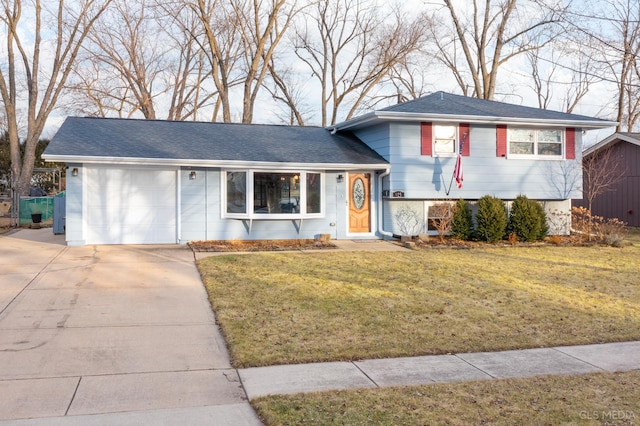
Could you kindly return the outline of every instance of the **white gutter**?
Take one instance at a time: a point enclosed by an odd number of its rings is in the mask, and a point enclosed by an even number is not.
[[[210,167],[230,169],[242,169],[246,168],[257,169],[293,169],[316,170],[343,170],[380,169],[388,167],[386,163],[369,164],[341,163],[305,163],[283,162],[239,161],[224,161],[189,159],[177,159],[122,157],[75,156],[73,155],[50,155],[42,155],[46,161],[53,162],[96,164],[125,165],[129,165],[191,167]]]
[[[615,126],[619,123],[613,121],[595,120],[570,120],[548,119],[540,119],[505,117],[498,117],[467,115],[435,114],[416,113],[381,111],[376,111],[353,119],[328,127],[334,131],[360,127],[374,122],[391,121],[403,121],[407,122],[428,121],[451,122],[460,122],[476,124],[508,124],[525,125],[548,127],[575,127],[585,129],[600,129]]]
[[[381,195],[378,205],[379,205],[378,212],[378,232],[384,236],[393,237],[393,233],[384,230],[383,209],[383,200]],[[391,169],[387,168],[384,173],[383,173],[378,176],[378,190],[382,195],[382,179],[385,177],[390,175],[390,170]]]

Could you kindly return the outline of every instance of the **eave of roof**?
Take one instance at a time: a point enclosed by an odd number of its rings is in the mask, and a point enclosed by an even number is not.
[[[583,151],[583,155],[586,156],[590,155],[595,152],[605,148],[613,145],[621,141],[628,142],[640,146],[640,133],[631,133],[617,132],[589,147]]]
[[[275,169],[282,170],[286,169],[297,170],[301,169],[308,170],[358,170],[362,169],[385,170],[391,167],[387,164],[381,163],[364,164],[362,163],[315,163],[281,162],[239,161],[221,161],[215,160],[152,158],[129,157],[83,156],[43,154],[42,158],[49,162],[55,162],[93,164],[161,166],[170,167],[195,167],[210,168],[233,169],[266,169],[270,170]]]
[[[584,129],[599,129],[616,126],[617,122],[606,121],[602,120],[561,120],[507,117],[476,116],[472,115],[457,115],[425,113],[415,113],[388,111],[374,111],[363,115],[328,127],[331,131],[353,130],[385,122],[461,122],[473,124],[499,124],[544,127],[574,127]]]

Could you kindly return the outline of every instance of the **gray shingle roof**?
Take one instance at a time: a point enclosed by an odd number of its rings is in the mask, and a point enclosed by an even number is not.
[[[363,164],[388,164],[383,158],[350,133],[333,134],[325,128],[292,126],[167,121],[68,117],[46,148],[45,156],[102,157],[138,158],[143,159],[234,161],[278,163]]]
[[[472,116],[492,118],[509,118],[555,120],[570,121],[607,121],[591,117],[517,105],[457,95],[440,91],[417,99],[394,105],[381,109],[380,111],[433,114],[444,114],[458,116]]]

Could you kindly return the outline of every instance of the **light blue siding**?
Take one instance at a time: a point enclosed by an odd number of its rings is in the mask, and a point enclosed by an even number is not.
[[[360,139],[367,145],[388,161],[391,155],[391,150],[389,142],[389,124],[380,124],[364,129],[360,129],[355,131],[356,136]]]
[[[192,169],[196,171],[196,179],[189,179],[190,169],[182,169],[180,172],[180,178],[181,186],[179,191],[180,195],[180,242],[185,243],[189,241],[206,239],[207,223],[207,205],[209,194],[208,188],[210,179],[211,172],[200,169]]]
[[[73,246],[84,245],[85,241],[83,229],[83,202],[84,168],[79,164],[68,164],[65,195],[66,199],[65,226],[65,238],[68,245]],[[79,169],[78,176],[72,176],[71,170],[76,167]]]
[[[389,191],[403,191],[406,199],[477,199],[488,194],[503,199],[512,199],[523,193],[532,199],[551,200],[562,200],[581,196],[581,179],[580,158],[573,160],[546,160],[512,159],[496,156],[496,133],[495,126],[472,125],[470,131],[470,155],[463,157],[462,161],[465,180],[463,188],[458,189],[452,181],[455,157],[442,157],[422,156],[420,152],[420,123],[390,123],[388,130],[389,137],[386,148],[379,146],[387,129],[383,126],[377,126],[375,132],[358,132],[358,136],[364,139],[368,145],[388,154],[384,157],[391,163],[391,173],[388,179]],[[581,152],[581,131],[576,133],[576,153]]]
[[[338,183],[336,178],[339,173],[346,177],[346,172],[329,172],[325,174],[325,187],[324,198],[325,215],[321,218],[306,218],[302,220],[280,219],[255,219],[251,222],[247,220],[224,218],[221,209],[221,177],[222,173],[219,169],[197,170],[197,180],[189,180],[189,170],[181,170],[181,231],[180,243],[197,240],[244,240],[313,238],[319,234],[330,234],[332,238],[344,238],[345,230],[344,219],[347,215],[345,204],[339,200],[344,198],[344,186],[347,182]]]

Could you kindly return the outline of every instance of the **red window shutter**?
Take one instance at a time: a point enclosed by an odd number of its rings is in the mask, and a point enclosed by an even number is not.
[[[433,144],[432,133],[432,123],[423,122],[421,125],[421,155],[427,156],[431,156],[433,151],[432,144]]]
[[[464,140],[464,144],[462,148],[462,156],[470,156],[470,127],[469,123],[459,123],[459,133],[460,141]],[[466,138],[465,136],[466,133]]]
[[[566,154],[566,159],[575,159],[575,141],[576,143],[575,136],[575,128],[566,128],[565,136]]]
[[[507,125],[496,125],[496,155],[499,157],[507,157]]]

